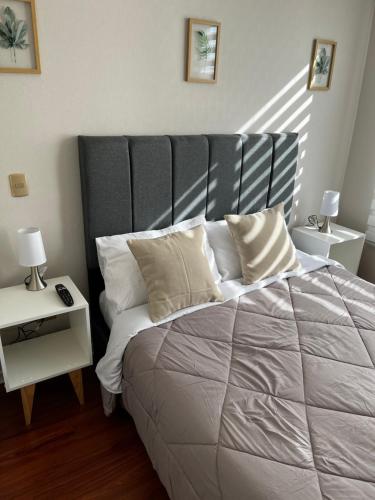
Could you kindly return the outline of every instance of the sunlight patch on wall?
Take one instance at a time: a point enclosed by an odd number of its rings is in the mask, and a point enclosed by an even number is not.
[[[309,65],[306,65],[302,70],[295,75],[287,84],[260,109],[248,120],[235,132],[240,134],[244,133],[258,121],[263,117],[265,113],[269,110],[299,81],[307,75],[309,69]]]
[[[306,82],[299,88],[298,84],[302,79],[306,77],[309,70],[309,65],[306,65],[253,115],[238,129],[237,133],[250,133],[250,129],[257,123],[256,133],[261,133],[272,132],[281,133],[287,131],[298,133],[299,152],[295,182],[293,193],[289,198],[293,197],[294,202],[292,208],[289,212],[291,224],[297,222],[297,216],[296,209],[299,205],[299,195],[301,191],[303,172],[304,174],[303,163],[307,154],[307,150],[306,143],[308,139],[308,132],[307,128],[311,120],[311,109],[313,102],[314,96],[308,92]],[[262,118],[264,123],[259,123]],[[305,146],[301,149],[302,143]],[[281,190],[285,189],[284,185]]]
[[[305,84],[301,89],[288,100],[279,110],[275,112],[271,118],[264,123],[257,131],[257,133],[262,133],[268,130],[270,126],[290,108],[306,91],[307,87]]]
[[[287,130],[288,126],[298,117],[304,112],[304,110],[308,108],[312,104],[313,100],[313,96],[310,96],[302,105],[283,122],[276,130],[276,132],[280,133],[281,132]]]
[[[298,133],[310,122],[311,118],[311,114],[308,114],[298,125],[294,127],[292,131]]]

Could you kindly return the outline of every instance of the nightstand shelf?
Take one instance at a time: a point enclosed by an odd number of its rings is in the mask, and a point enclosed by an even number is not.
[[[41,291],[33,292],[26,290],[24,285],[0,289],[0,333],[2,329],[27,323],[35,320],[62,315],[67,315],[70,324],[69,328],[7,345],[3,345],[0,335],[0,358],[6,392],[21,389],[26,424],[30,424],[35,387],[36,383],[64,374],[69,374],[71,380],[79,401],[83,404],[83,393],[81,369],[92,364],[91,336],[90,330],[88,304],[71,279],[66,276],[47,280],[47,288]],[[56,293],[55,288],[56,283],[63,283],[69,290],[74,300],[74,306],[66,307]]]
[[[5,382],[7,392],[11,391],[55,377],[91,365],[90,355],[81,347],[79,339],[76,332],[71,328],[37,338],[9,345],[3,348],[4,353],[5,365],[7,369]]]
[[[315,227],[309,226],[296,227],[292,231],[292,238],[296,248],[310,254],[320,255],[330,258],[339,262],[356,275],[357,274],[365,239],[365,234],[336,224],[331,223],[332,233],[328,234],[320,233]]]

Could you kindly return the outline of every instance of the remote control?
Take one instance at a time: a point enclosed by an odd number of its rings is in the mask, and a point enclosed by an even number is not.
[[[74,303],[74,301],[70,293],[66,287],[62,284],[56,284],[55,287],[57,293],[66,306],[71,307]]]

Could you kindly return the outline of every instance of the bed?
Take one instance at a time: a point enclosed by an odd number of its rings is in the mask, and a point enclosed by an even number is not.
[[[248,289],[227,283],[223,303],[180,313],[157,325],[149,324],[144,305],[121,314],[113,322],[111,336],[98,306],[99,295],[104,286],[99,272],[94,239],[99,236],[163,227],[201,213],[213,220],[222,218],[225,213],[252,213],[283,200],[288,219],[292,205],[298,146],[296,134],[229,135],[121,137],[79,137],[79,144],[87,262],[89,277],[92,328],[97,358],[101,357],[108,342],[107,353],[99,364],[105,403],[109,412],[116,393],[120,393],[126,409],[132,416],[154,466],[172,499],[358,499],[375,497],[375,353],[375,287],[331,262],[318,258],[300,255],[305,261],[302,271],[272,278],[261,286]]]

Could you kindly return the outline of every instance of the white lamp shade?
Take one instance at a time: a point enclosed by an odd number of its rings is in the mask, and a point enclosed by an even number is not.
[[[22,228],[17,231],[18,239],[18,249],[19,263],[21,266],[30,267],[38,266],[46,262],[46,257],[41,233],[39,229],[35,227],[31,227],[27,228]]]
[[[340,193],[335,191],[325,191],[323,195],[322,203],[321,205],[320,214],[326,216],[334,217],[338,215],[339,203]]]

